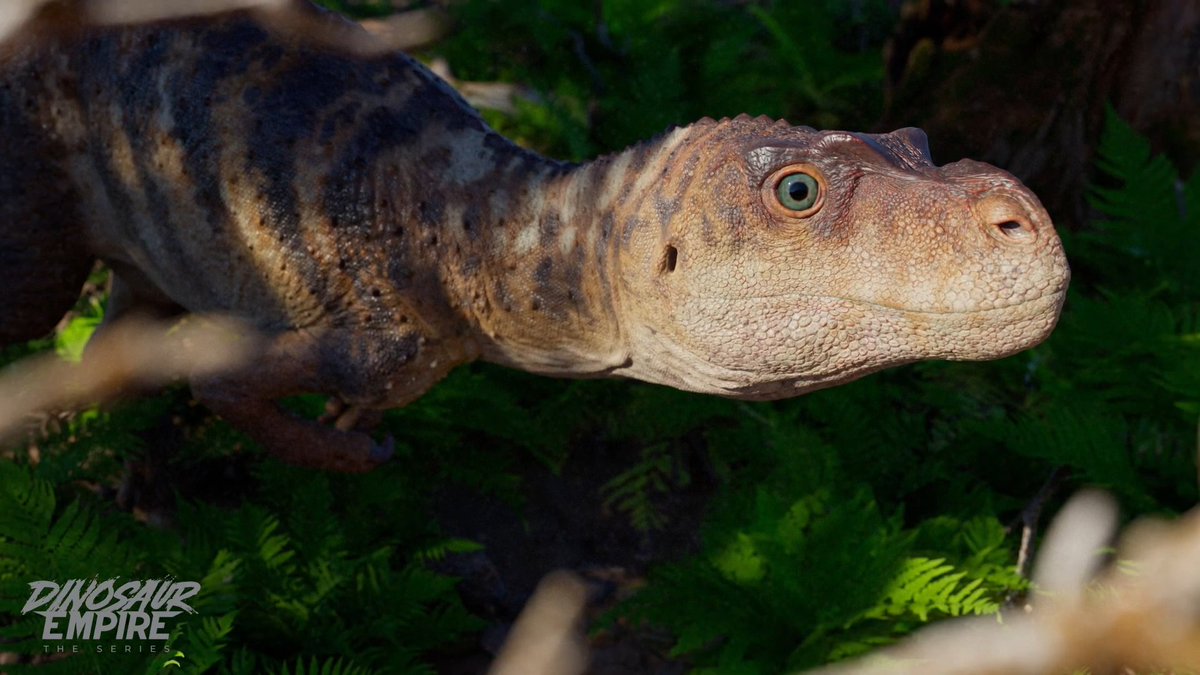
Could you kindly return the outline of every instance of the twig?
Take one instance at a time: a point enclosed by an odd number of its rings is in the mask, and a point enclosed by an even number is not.
[[[61,409],[102,402],[117,396],[133,385],[152,387],[189,375],[212,373],[234,368],[250,359],[258,346],[254,333],[238,322],[224,318],[191,316],[180,322],[158,322],[132,317],[103,328],[89,345],[82,364],[68,363],[51,354],[34,356],[14,364],[0,374],[0,440],[20,429],[31,416],[43,410]]]
[[[1022,576],[1027,576],[1034,551],[1034,543],[1041,514],[1048,500],[1056,493],[1070,473],[1066,467],[1056,467],[1021,513],[1020,520],[1022,526],[1020,547],[1018,552],[1017,571]]]

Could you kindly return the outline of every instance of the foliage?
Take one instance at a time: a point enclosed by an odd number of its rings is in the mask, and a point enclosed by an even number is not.
[[[885,2],[753,2],[746,7],[714,0],[610,0],[583,4],[572,0],[514,0],[507,2],[472,0],[457,10],[461,32],[441,49],[462,79],[517,81],[535,88],[544,103],[524,105],[514,120],[494,114],[488,118],[503,134],[556,156],[577,161],[627,146],[674,125],[687,124],[703,116],[768,115],[828,128],[861,127],[877,113],[882,103],[878,88],[884,73],[877,51],[887,28],[888,10]]]
[[[453,579],[433,572],[424,563],[441,552],[473,549],[458,542],[439,540],[412,503],[415,482],[385,471],[358,479],[305,472],[266,461],[255,467],[259,496],[232,509],[196,502],[180,502],[173,530],[148,528],[92,496],[43,479],[41,470],[0,462],[0,616],[12,617],[0,626],[5,651],[43,654],[42,621],[36,614],[20,615],[32,579],[175,579],[201,582],[201,593],[190,603],[197,614],[180,616],[171,633],[168,653],[149,653],[144,642],[115,640],[116,652],[93,653],[89,642],[81,654],[35,667],[7,666],[10,672],[159,672],[169,659],[181,673],[433,673],[422,655],[455,642],[480,626],[459,604]],[[397,517],[364,521],[362,512],[380,509]]]
[[[711,448],[729,468],[733,480],[714,504],[706,528],[702,555],[655,569],[648,586],[619,611],[623,616],[645,619],[671,628],[679,637],[672,653],[689,656],[700,672],[772,673],[854,655],[906,633],[933,618],[995,612],[1005,597],[1023,590],[1026,584],[1011,568],[1011,552],[1003,547],[1005,530],[994,517],[957,518],[943,515],[907,529],[899,515],[886,516],[868,483],[848,471],[837,450],[814,433],[799,406],[765,406],[751,414],[741,411],[736,427],[710,436]],[[923,550],[927,543],[938,548],[936,559]]]
[[[433,497],[453,488],[486,494],[520,510],[531,473],[566,474],[591,452],[624,459],[597,480],[597,502],[648,539],[685,527],[676,504],[681,495],[701,496],[708,508],[692,554],[652,566],[646,588],[610,612],[606,624],[657,625],[674,635],[671,652],[701,673],[775,673],[841,659],[893,641],[934,620],[968,614],[1000,614],[1029,587],[1015,567],[1021,514],[1049,477],[1067,470],[1066,489],[1096,484],[1116,493],[1129,513],[1178,512],[1196,502],[1196,426],[1200,411],[1200,211],[1200,177],[1186,180],[1111,112],[1099,151],[1094,226],[1065,239],[1076,277],[1061,323],[1049,343],[996,363],[919,364],[784,403],[745,404],[624,382],[561,382],[482,365],[458,370],[421,400],[384,418],[398,448],[393,465],[364,477],[331,476],[285,467],[262,457],[249,442],[196,407],[181,389],[59,419],[30,447],[17,447],[0,466],[0,650],[29,654],[41,650],[39,617],[18,615],[32,578],[107,577],[200,579],[197,614],[179,618],[166,654],[82,654],[36,666],[5,666],[13,672],[159,672],[259,673],[433,672],[430,655],[460,649],[482,622],[466,614],[450,578],[432,572],[438,560],[479,546],[444,536],[431,514]],[[538,92],[514,117],[489,116],[501,132],[561,157],[581,159],[704,115],[767,114],[821,126],[866,127],[880,104],[878,44],[889,23],[885,2],[819,3],[609,0],[596,3],[468,0],[457,6],[459,32],[439,47],[461,79],[518,81]],[[75,355],[100,311],[83,307],[58,339],[5,350],[0,363],[40,349]],[[333,8],[374,15],[390,3],[327,1]],[[289,405],[312,416],[323,401],[301,396]],[[132,492],[157,511],[128,513]]]

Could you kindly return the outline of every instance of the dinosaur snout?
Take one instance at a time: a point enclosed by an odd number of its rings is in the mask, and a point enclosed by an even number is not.
[[[976,227],[982,229],[986,240],[993,243],[979,251],[985,268],[992,271],[991,281],[982,283],[990,289],[986,293],[992,300],[983,299],[983,304],[997,306],[1010,305],[1014,307],[1008,321],[1027,319],[1026,312],[1044,311],[1054,315],[1046,322],[1047,332],[1057,315],[1070,278],[1069,266],[1050,217],[1036,197],[1025,186],[1004,181],[979,194],[970,207]],[[1056,297],[1059,301],[1041,310],[1017,308],[1020,304]]]

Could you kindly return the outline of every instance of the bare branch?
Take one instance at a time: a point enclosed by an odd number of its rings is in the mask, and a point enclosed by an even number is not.
[[[44,4],[48,0],[4,0],[0,5],[0,41],[7,39],[29,19],[40,5]]]
[[[90,0],[86,6],[90,20],[102,24],[114,24],[137,23],[155,21],[178,17],[216,13],[246,8],[273,8],[285,6],[289,0]]]
[[[580,675],[586,666],[586,654],[580,630],[580,623],[586,599],[586,588],[578,578],[566,572],[557,572],[549,575],[542,581],[514,626],[506,643],[489,672],[490,675]]]
[[[812,671],[808,675],[841,675],[868,673],[939,675],[1040,675],[1086,668],[1093,672],[1200,668],[1200,508],[1171,524],[1147,520],[1132,525],[1123,539],[1117,563],[1093,580],[1091,574],[1115,525],[1115,509],[1109,497],[1086,492],[1074,498],[1053,523],[1034,575],[1041,584],[1027,615],[1005,616],[1003,623],[988,617],[951,621],[925,629],[901,644],[858,661]]]
[[[174,379],[195,374],[203,375],[231,369],[249,361],[256,349],[258,340],[241,324],[231,319],[193,316],[179,322],[164,323],[135,318],[126,319],[100,330],[88,346],[83,364],[68,363],[51,354],[41,355],[18,362],[0,374],[0,440],[21,428],[30,415],[49,409],[62,409],[102,402],[116,396],[133,385],[152,387],[167,383]]]

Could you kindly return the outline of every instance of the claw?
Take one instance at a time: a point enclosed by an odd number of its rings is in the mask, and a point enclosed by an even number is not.
[[[359,406],[345,406],[343,410],[334,422],[334,427],[340,431],[349,431],[355,428],[365,410]]]
[[[318,423],[327,424],[336,420],[340,417],[347,408],[347,404],[339,398],[335,397],[330,397],[326,402],[324,411],[317,419]]]
[[[381,444],[373,444],[369,456],[371,461],[381,464],[391,459],[395,453],[395,441],[393,436],[389,434]]]

